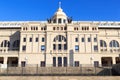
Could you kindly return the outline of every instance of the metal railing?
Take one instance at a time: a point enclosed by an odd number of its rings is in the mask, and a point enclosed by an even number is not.
[[[91,75],[96,76],[113,76],[114,72],[115,73],[112,67],[113,66],[105,67],[93,67],[95,66],[91,67],[87,67],[86,65],[86,67],[81,65],[77,67],[73,66],[75,67],[41,67],[38,65],[28,65],[24,67],[14,67],[0,68],[0,75],[80,75],[87,76]],[[117,69],[120,69],[118,66]],[[119,75],[118,73],[117,75]]]

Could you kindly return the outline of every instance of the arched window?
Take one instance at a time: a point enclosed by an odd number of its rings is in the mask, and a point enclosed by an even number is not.
[[[62,23],[62,19],[60,17],[58,20],[58,23]]]
[[[64,36],[60,35],[59,35],[55,37],[53,41],[56,42],[58,39],[58,42],[61,42],[63,39],[65,43],[66,42],[66,38]]]
[[[8,40],[4,40],[3,42],[2,40],[1,47],[10,47],[10,42]]]
[[[119,47],[119,45],[118,41],[114,40],[112,40],[109,45],[111,47]]]
[[[15,40],[13,43],[13,47],[14,47],[18,48],[20,44],[20,40]]]
[[[107,45],[105,41],[104,40],[100,40],[100,47],[107,47]]]
[[[55,37],[53,41],[54,42],[53,46],[53,50],[57,50],[55,49],[60,50],[67,50],[67,45],[66,38],[64,36],[60,35],[59,35]],[[56,44],[56,42],[57,42],[57,43]]]

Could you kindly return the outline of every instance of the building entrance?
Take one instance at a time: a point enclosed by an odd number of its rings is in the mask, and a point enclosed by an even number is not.
[[[66,67],[67,65],[67,57],[53,57],[53,67]]]
[[[112,57],[103,57],[101,58],[102,66],[111,66],[113,64],[112,59]]]
[[[7,62],[8,66],[13,67],[17,67],[18,65],[18,58],[16,57],[8,57],[8,61]]]

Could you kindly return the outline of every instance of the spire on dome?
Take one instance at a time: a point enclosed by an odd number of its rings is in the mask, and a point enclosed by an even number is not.
[[[61,2],[59,2],[58,8],[56,12],[54,14],[52,18],[48,19],[48,23],[56,23],[61,24],[68,23],[68,19],[70,24],[72,20],[71,17],[69,20],[67,16],[61,7]]]
[[[61,8],[61,2],[59,2],[59,8]]]

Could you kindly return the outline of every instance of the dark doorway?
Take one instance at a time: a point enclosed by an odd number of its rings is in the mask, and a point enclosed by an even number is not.
[[[7,63],[9,67],[17,67],[18,65],[18,58],[16,57],[8,57],[8,59]]]
[[[64,67],[67,67],[67,57],[64,57]]]
[[[62,67],[62,57],[58,57],[58,67]]]
[[[75,61],[75,67],[79,67],[79,61]]]
[[[112,59],[112,57],[103,57],[101,58],[102,66],[111,66],[113,64]]]
[[[56,67],[56,57],[53,57],[53,67]]]
[[[45,67],[45,61],[41,61],[41,67]]]
[[[116,57],[115,60],[116,58],[116,64],[119,64],[120,62],[120,57]]]

